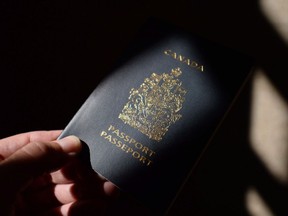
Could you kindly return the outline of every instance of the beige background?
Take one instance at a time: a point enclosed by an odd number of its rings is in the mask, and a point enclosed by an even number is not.
[[[284,0],[260,0],[243,3],[232,2],[235,13],[228,7],[224,10],[215,11],[210,8],[208,17],[217,12],[226,14],[219,22],[218,30],[214,32],[203,24],[198,28],[205,26],[209,29],[200,29],[204,34],[244,51],[254,57],[257,61],[254,73],[222,126],[193,176],[189,181],[190,190],[184,192],[185,196],[192,197],[192,199],[179,200],[172,215],[238,215],[261,216],[273,216],[288,215],[288,207],[287,203],[288,193],[288,110],[287,101],[288,97],[287,69],[288,57],[287,52],[288,30],[288,2]],[[183,213],[184,208],[190,209]]]

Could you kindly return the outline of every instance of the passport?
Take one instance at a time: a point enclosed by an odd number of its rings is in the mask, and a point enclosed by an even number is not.
[[[152,20],[142,28],[113,69],[98,85],[81,107],[64,130],[60,137],[71,135],[77,135],[87,146],[87,154],[86,159],[95,171],[138,200],[158,215],[165,214],[177,196],[179,191],[192,171],[233,102],[248,76],[254,63],[250,58],[236,51],[210,41],[166,23]]]

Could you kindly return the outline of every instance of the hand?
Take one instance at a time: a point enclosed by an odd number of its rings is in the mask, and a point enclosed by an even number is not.
[[[117,193],[116,187],[111,183],[103,179],[84,165],[78,160],[77,155],[81,150],[81,142],[77,137],[73,136],[66,137],[57,141],[55,141],[62,131],[40,131],[20,134],[0,140],[0,201],[1,205],[0,212],[1,216],[11,215],[16,216],[21,215],[34,215],[65,216],[84,215],[86,216],[104,213],[109,200]]]

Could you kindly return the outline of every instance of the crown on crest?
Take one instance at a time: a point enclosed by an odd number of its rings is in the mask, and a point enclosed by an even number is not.
[[[180,119],[183,116],[178,112],[182,109],[182,105],[185,99],[184,97],[187,92],[182,86],[182,82],[177,77],[183,74],[179,67],[171,70],[170,74],[164,73],[160,74],[152,73],[150,77],[145,79],[138,89],[132,88],[127,102],[119,116],[120,119],[125,123],[138,130],[149,137],[149,138],[157,141],[161,141],[171,125]]]

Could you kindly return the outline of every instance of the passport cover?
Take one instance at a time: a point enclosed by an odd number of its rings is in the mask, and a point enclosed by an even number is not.
[[[138,35],[111,73],[103,80],[92,93],[64,130],[60,138],[70,135],[76,135],[89,147],[90,161],[93,169],[123,190],[131,194],[158,214],[165,213],[188,176],[238,92],[251,70],[252,62],[249,58],[239,53],[168,25],[154,20],[141,29]]]

